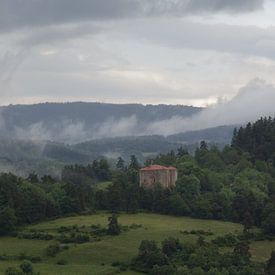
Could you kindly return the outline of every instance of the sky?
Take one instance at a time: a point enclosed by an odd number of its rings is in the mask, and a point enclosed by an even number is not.
[[[255,87],[266,85],[274,94],[275,78],[275,0],[110,0],[0,0],[0,105],[15,104],[28,104],[42,102],[90,101],[119,103],[168,104],[178,104],[200,106],[210,106],[214,104],[238,99],[238,95],[249,87],[255,93]]]

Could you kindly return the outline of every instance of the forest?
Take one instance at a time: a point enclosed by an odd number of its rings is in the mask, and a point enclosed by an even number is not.
[[[204,240],[204,236],[208,232],[200,232],[197,243],[192,246],[184,245],[177,240],[172,238],[164,240],[160,248],[154,241],[145,240],[141,243],[137,257],[133,260],[131,268],[145,273],[158,274],[259,274],[260,268],[264,268],[267,274],[274,274],[275,253],[265,267],[257,267],[251,260],[248,243],[252,240],[275,240],[275,118],[261,118],[261,119],[244,127],[234,130],[231,144],[221,149],[208,145],[205,141],[201,142],[194,155],[190,154],[182,147],[167,154],[160,154],[156,158],[147,160],[146,165],[151,163],[178,167],[178,180],[174,189],[163,189],[159,186],[151,190],[145,190],[139,186],[139,170],[141,166],[134,154],[128,164],[120,157],[117,162],[116,169],[111,169],[107,160],[103,159],[96,160],[88,165],[69,165],[63,169],[61,179],[56,179],[46,175],[40,178],[35,174],[31,174],[26,178],[18,177],[12,174],[1,174],[0,179],[0,236],[15,234],[21,226],[55,218],[81,214],[95,213],[99,211],[107,211],[111,213],[138,213],[142,212],[166,214],[176,216],[187,216],[197,218],[236,222],[243,225],[243,233],[237,236],[228,235],[209,243]],[[216,251],[215,246],[222,247],[234,247],[233,251],[226,254]],[[102,182],[108,183],[106,187],[100,188]]]

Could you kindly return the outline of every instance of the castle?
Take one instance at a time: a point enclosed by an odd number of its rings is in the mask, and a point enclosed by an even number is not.
[[[152,165],[147,167],[140,169],[140,186],[144,188],[153,188],[158,184],[164,188],[171,188],[175,186],[176,185],[177,175],[177,169],[173,167],[168,167],[157,165]]]

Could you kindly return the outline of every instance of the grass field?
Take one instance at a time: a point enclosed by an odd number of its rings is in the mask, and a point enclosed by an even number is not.
[[[155,240],[160,243],[164,238],[171,236],[178,238],[183,241],[194,241],[197,237],[188,235],[184,235],[179,232],[182,230],[200,230],[210,231],[215,234],[209,238],[213,238],[219,235],[223,235],[230,232],[240,232],[243,228],[239,225],[234,223],[194,219],[183,217],[175,217],[151,214],[139,214],[131,215],[121,214],[118,222],[122,225],[141,224],[142,227],[130,230],[114,237],[112,236],[103,237],[101,241],[75,245],[71,245],[69,249],[59,253],[55,258],[45,257],[44,250],[52,241],[29,240],[13,238],[0,238],[0,255],[5,254],[11,256],[23,254],[42,257],[42,262],[34,265],[35,270],[41,272],[41,275],[45,274],[62,275],[115,274],[117,269],[111,266],[114,261],[130,262],[137,253],[138,247],[141,241],[145,239]],[[36,229],[54,233],[61,226],[80,225],[85,225],[100,224],[106,227],[107,223],[108,214],[102,213],[89,216],[81,216],[65,218],[33,225],[25,229]],[[258,242],[253,244],[251,250],[255,259],[262,261],[269,257],[271,249],[275,249],[275,243],[271,242]],[[9,266],[18,266],[19,262],[15,261],[0,261],[0,274],[4,274],[4,270]],[[68,264],[60,266],[55,263],[60,260],[65,260]],[[138,274],[133,272],[129,271],[122,274]]]

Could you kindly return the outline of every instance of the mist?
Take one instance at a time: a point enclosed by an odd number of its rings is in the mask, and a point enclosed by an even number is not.
[[[134,108],[132,111],[133,115],[116,117],[115,115],[106,116],[106,118],[95,123],[89,123],[89,118],[76,120],[71,118],[56,118],[55,122],[43,120],[32,123],[25,127],[20,127],[16,125],[11,125],[0,115],[0,124],[2,135],[15,139],[38,141],[50,141],[59,142],[67,144],[74,144],[96,139],[132,136],[157,135],[161,135],[165,136],[190,131],[225,125],[235,125],[244,124],[250,121],[252,122],[264,116],[275,116],[275,110],[274,106],[275,98],[275,88],[271,85],[260,79],[254,79],[248,83],[245,87],[241,88],[236,96],[231,100],[217,104],[201,110],[190,116],[184,117],[177,115],[163,119],[148,117],[141,117],[134,113]],[[98,121],[95,117],[93,121]]]
[[[125,118],[115,121],[112,119],[108,120],[99,127],[97,133],[93,138],[141,135],[162,135],[166,136],[183,132],[198,130],[219,126],[243,124],[255,121],[261,117],[275,115],[275,109],[274,105],[275,101],[275,88],[263,80],[256,78],[248,83],[245,87],[241,88],[236,96],[232,100],[218,103],[217,104],[204,109],[191,117],[185,118],[178,116],[174,116],[170,119],[144,124],[135,117]]]
[[[244,124],[251,121],[252,122],[264,116],[275,116],[275,109],[274,105],[275,101],[275,88],[271,85],[260,79],[254,79],[244,87],[240,89],[237,95],[232,100],[214,105],[211,107],[205,109],[196,115],[186,119],[176,116],[168,120],[156,122],[149,125],[146,132],[148,134],[158,134],[166,136],[172,134],[189,131],[204,129],[218,126],[227,125]]]

